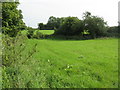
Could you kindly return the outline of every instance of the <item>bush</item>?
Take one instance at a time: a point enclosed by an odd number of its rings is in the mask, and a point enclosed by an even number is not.
[[[28,39],[33,38],[35,30],[31,28],[28,28],[27,35],[27,37],[30,38]]]
[[[27,37],[23,35],[22,36],[20,35],[15,36],[17,37],[12,38],[6,35],[3,35],[3,39],[2,41],[3,45],[2,58],[2,88],[14,88],[12,87],[16,88],[17,87],[18,89],[19,85],[18,87],[19,80],[18,75],[19,77],[21,73],[20,72],[20,68],[27,63],[28,63],[31,58],[36,51],[37,44],[34,45],[32,49],[33,50],[28,50],[28,52],[26,52],[26,47],[25,43],[27,39]]]
[[[113,26],[115,27],[108,27],[108,29],[106,35],[106,36],[111,37],[118,37],[119,35],[118,28],[120,27],[116,26]]]
[[[118,26],[113,26],[115,27],[109,27],[107,31],[109,33],[118,33]]]
[[[3,35],[3,39],[2,37],[3,41],[2,39],[3,45],[3,49],[2,58],[3,62],[2,60],[4,66],[11,66],[12,65],[17,61],[21,59],[21,54],[24,50],[25,48],[25,44],[24,46],[25,41],[27,38],[27,37],[23,35],[22,36],[20,35],[15,36],[17,37],[12,38],[6,35]]]
[[[2,27],[2,33],[6,35],[10,35],[8,36],[13,37],[17,36],[17,35],[19,31],[17,27],[13,26],[12,28],[6,27]]]

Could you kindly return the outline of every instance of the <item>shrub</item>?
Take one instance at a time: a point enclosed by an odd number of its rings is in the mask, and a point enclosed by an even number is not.
[[[2,27],[2,33],[6,35],[10,35],[8,36],[13,37],[17,36],[17,35],[19,31],[17,27],[13,26],[12,28],[6,27]]]
[[[3,38],[2,42],[3,44],[2,59],[2,88],[8,88],[15,87],[19,87],[18,84],[19,79],[18,77],[20,74],[20,68],[27,63],[28,63],[28,62],[36,51],[37,44],[34,45],[32,49],[33,50],[28,50],[28,52],[26,52],[26,47],[25,43],[27,39],[27,37],[23,35],[21,36],[20,34],[16,36],[17,37],[12,38],[7,35],[3,35],[3,37],[1,38]],[[27,53],[24,53],[25,52]]]
[[[28,39],[33,38],[35,30],[31,28],[28,28],[27,37],[30,38]]]
[[[116,26],[112,26],[114,27],[108,27],[108,29],[106,35],[106,36],[111,37],[118,37],[119,35],[118,28],[120,27]]]
[[[2,63],[4,66],[8,66],[13,65],[16,61],[21,60],[21,55],[25,48],[25,44],[24,46],[25,41],[27,38],[27,37],[23,35],[21,36],[20,34],[16,36],[17,37],[12,38],[7,35],[3,35],[3,39],[2,37],[3,41],[2,39],[3,47],[2,60],[3,60]]]

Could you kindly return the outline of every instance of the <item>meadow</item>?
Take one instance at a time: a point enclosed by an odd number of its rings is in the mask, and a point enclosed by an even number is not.
[[[27,55],[25,54],[35,45],[33,44],[37,44],[36,50],[37,50],[32,57],[32,59],[30,59],[24,64],[20,66],[19,70],[17,70],[17,68],[10,67],[4,68],[7,73],[7,74],[3,72],[3,74],[7,75],[8,78],[5,80],[3,88],[4,87],[15,87],[19,88],[19,87],[23,88],[27,87],[32,88],[117,88],[118,86],[118,40],[114,38],[100,38],[102,39],[86,40],[60,40],[40,39],[28,39],[26,42],[26,49],[23,53],[23,55]],[[14,79],[11,74],[11,72],[15,71],[16,69],[18,74],[14,76]],[[20,60],[19,63],[21,62]]]
[[[38,30],[36,29],[34,33],[35,35],[37,31],[41,32],[42,34],[49,35],[54,33],[54,30]],[[23,29],[22,34],[27,34],[27,31],[29,30],[24,30]]]
[[[14,2],[9,3],[11,0],[7,0],[8,2],[2,3],[2,14],[0,18],[2,18],[2,34],[0,34],[0,41],[2,45],[0,45],[1,49],[0,50],[0,54],[2,62],[0,69],[0,88],[4,89],[11,88],[53,88],[57,89],[60,88],[118,88],[118,39],[118,34],[119,26],[108,26],[106,21],[101,17],[92,14],[88,11],[84,12],[81,19],[75,16],[71,16],[65,17],[63,14],[63,17],[59,17],[49,16],[48,22],[44,23],[36,19],[38,18],[29,18],[28,23],[23,20],[22,10],[17,10],[19,9],[18,5],[21,3],[12,0]],[[31,27],[31,24],[38,25],[36,28]],[[36,20],[39,22],[33,21],[31,22],[30,20]],[[38,12],[39,9],[35,10]],[[42,20],[41,13],[40,17]],[[29,24],[30,26],[25,25]],[[49,6],[48,9],[49,11]],[[55,33],[54,31],[55,28]]]

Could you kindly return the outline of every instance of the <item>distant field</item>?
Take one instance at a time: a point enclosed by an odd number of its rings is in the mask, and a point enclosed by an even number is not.
[[[45,34],[49,35],[54,33],[54,30],[39,30],[39,32],[43,33],[41,34]],[[23,34],[26,34],[27,32],[27,30],[22,31]],[[35,30],[35,34],[36,32],[38,30]]]
[[[87,40],[83,40],[79,41],[75,40],[45,40],[29,39],[31,40],[27,40],[26,45],[27,43],[27,50],[30,50],[32,46],[36,43],[37,43],[37,51],[32,58],[33,58],[33,60],[29,60],[25,65],[21,66],[19,73],[19,75],[15,78],[20,78],[17,82],[19,87],[40,88],[90,88],[117,88],[118,86],[118,40],[116,39],[105,39]],[[8,70],[12,70],[9,67]],[[15,82],[11,83],[12,84]]]
[[[41,33],[49,35],[54,33],[54,30],[40,30]]]

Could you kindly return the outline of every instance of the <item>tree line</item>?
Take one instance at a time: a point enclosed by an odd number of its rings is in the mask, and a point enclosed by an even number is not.
[[[38,24],[38,29],[41,30],[55,30],[55,31],[54,35],[58,35],[71,36],[76,35],[85,36],[89,36],[91,38],[95,38],[107,36],[112,36],[112,33],[115,37],[117,32],[118,34],[118,28],[117,26],[113,27],[109,27],[107,24],[107,22],[105,22],[103,18],[96,16],[92,15],[90,12],[86,12],[84,13],[83,14],[83,19],[81,20],[76,17],[60,17],[62,18],[52,16],[49,18],[47,24],[39,23]],[[115,32],[115,36],[114,34]]]
[[[109,27],[107,24],[107,22],[105,22],[103,18],[96,16],[92,15],[90,12],[86,12],[84,13],[83,14],[83,18],[81,21],[79,18],[75,17],[57,17],[51,16],[46,24],[40,23],[38,25],[38,29],[41,30],[55,30],[54,36],[55,35],[73,36],[75,35],[82,36],[87,36],[91,38],[94,38],[108,36],[117,36],[118,32],[118,26],[113,27]],[[32,35],[31,32],[33,33],[32,29],[33,30],[35,29],[28,27],[27,27],[23,21],[23,18],[22,11],[17,8],[20,3],[18,2],[14,2],[8,3],[10,2],[5,2],[1,4],[2,6],[2,32],[3,34],[11,36],[11,37],[15,37],[19,31],[23,30],[27,29],[26,30],[30,31],[30,35],[27,36],[31,37],[29,36]],[[37,35],[40,36],[42,35]]]

